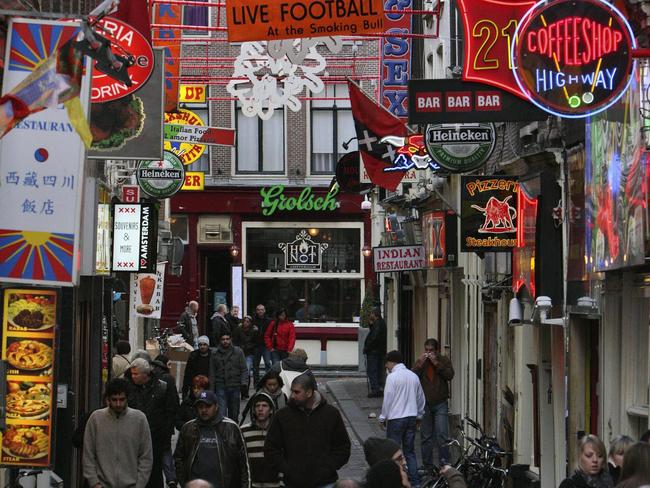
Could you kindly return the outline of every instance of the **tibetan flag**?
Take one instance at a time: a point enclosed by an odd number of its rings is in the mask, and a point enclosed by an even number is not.
[[[409,131],[403,122],[367,96],[356,83],[348,80],[348,86],[352,112],[358,140],[358,148],[366,171],[373,184],[392,191],[397,189],[405,173],[401,171],[385,171],[395,167],[391,157],[395,150],[387,144],[379,141],[384,137],[389,136],[406,137]]]
[[[61,103],[65,105],[71,123],[82,139],[86,147],[90,147],[92,139],[89,126],[79,98],[83,65],[83,54],[72,48],[72,38],[34,70],[10,92],[0,97],[0,138],[8,132],[20,121],[32,114],[57,105]]]

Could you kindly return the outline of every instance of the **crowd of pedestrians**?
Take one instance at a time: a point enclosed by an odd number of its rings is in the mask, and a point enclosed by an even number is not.
[[[379,423],[386,431],[386,438],[369,438],[362,447],[369,467],[363,481],[338,479],[338,472],[349,460],[352,445],[340,413],[318,390],[316,379],[308,367],[306,351],[295,348],[295,330],[282,309],[273,320],[266,317],[264,305],[257,305],[254,317],[239,318],[239,310],[220,305],[211,319],[207,335],[199,336],[195,321],[199,303],[191,302],[181,318],[185,335],[196,345],[186,364],[180,398],[165,355],[151,359],[145,351],[137,351],[131,359],[129,343],[119,342],[112,364],[113,379],[105,386],[105,408],[92,412],[83,429],[83,475],[90,488],[160,488],[166,487],[210,488],[419,488],[421,472],[432,473],[436,450],[440,474],[451,488],[467,488],[462,474],[447,464],[450,455],[444,445],[448,434],[449,383],[455,374],[450,359],[441,353],[437,340],[428,338],[412,370],[407,368],[400,351],[385,352],[385,324],[378,311],[371,313],[371,329],[363,349],[368,358],[369,397],[383,397]],[[586,434],[579,442],[574,471],[558,488],[634,488],[650,484],[650,431],[638,442],[624,435],[611,440],[608,453],[600,438]],[[422,469],[418,469],[414,442],[419,429],[422,443]],[[253,391],[240,416],[240,400],[249,397],[252,379]],[[178,430],[178,440],[172,453],[173,430]],[[260,363],[264,360],[265,374],[260,378]],[[389,371],[385,381],[380,371]]]

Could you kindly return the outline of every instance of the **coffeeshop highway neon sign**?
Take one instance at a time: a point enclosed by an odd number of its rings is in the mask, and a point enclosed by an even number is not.
[[[311,187],[307,187],[302,190],[298,196],[288,196],[284,194],[286,188],[282,185],[274,185],[276,186],[266,187],[261,189],[260,194],[262,198],[262,214],[265,216],[271,216],[277,211],[335,211],[339,206],[336,197],[339,191],[338,187],[332,188],[326,195],[320,196],[315,195]]]

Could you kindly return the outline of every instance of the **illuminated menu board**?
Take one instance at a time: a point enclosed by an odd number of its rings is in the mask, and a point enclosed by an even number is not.
[[[58,307],[58,293],[51,289],[5,289],[3,293],[3,321],[2,358],[7,364],[7,394],[5,401],[7,427],[1,438],[0,465],[7,466],[38,467],[46,467],[51,465],[51,452],[54,379],[54,363],[55,335]]]

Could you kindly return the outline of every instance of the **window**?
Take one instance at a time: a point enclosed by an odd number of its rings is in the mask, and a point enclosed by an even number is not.
[[[306,279],[278,278],[268,279],[247,279],[247,301],[248,305],[261,303],[265,305],[268,315],[273,317],[279,308],[287,308],[288,320],[297,320],[302,323],[317,322],[336,322],[353,323],[353,317],[358,316],[360,310],[361,280],[327,279]]]
[[[263,120],[258,117],[248,117],[243,114],[239,102],[236,109],[237,138],[236,169],[237,174],[255,174],[259,173],[280,174],[284,173],[285,146],[284,141],[284,110],[276,109],[269,120]]]
[[[186,26],[195,26],[208,27],[210,26],[209,13],[209,7],[204,7],[192,5],[183,6],[183,24]],[[200,37],[209,36],[210,32],[206,30],[191,30],[185,29],[183,32],[183,36],[188,37]],[[197,1],[206,1],[204,0],[194,0]]]
[[[313,100],[311,106],[311,174],[333,174],[338,160],[345,153],[357,150],[356,134],[349,100]],[[348,98],[347,85],[343,84],[330,84],[325,86],[322,98]],[[347,149],[342,145],[352,138],[356,138],[348,144]]]

